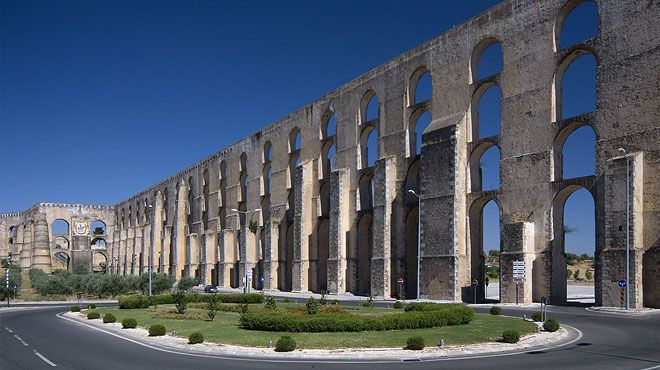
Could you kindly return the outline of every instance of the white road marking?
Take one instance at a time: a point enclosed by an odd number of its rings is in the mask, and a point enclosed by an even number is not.
[[[35,349],[34,353],[45,362],[51,366],[54,367],[58,366],[57,365],[38,352]]]
[[[10,333],[13,333],[13,331],[7,327],[4,328]]]
[[[660,369],[660,365],[656,365],[656,366],[645,368],[639,370],[645,370]]]
[[[314,358],[310,358],[306,360],[282,359],[277,359],[270,357],[261,359],[225,356],[219,355],[209,355],[194,353],[165,349],[122,336],[86,323],[63,316],[63,312],[56,315],[57,317],[110,335],[148,348],[163,352],[174,354],[205,358],[224,359],[238,361],[265,362],[288,363],[321,363],[328,364],[385,363],[398,363],[402,360],[377,361],[371,360],[341,360],[333,361],[321,360]],[[460,357],[425,359],[421,362],[432,362],[447,361],[466,360],[480,358],[500,357],[518,355],[543,350],[551,350],[569,345],[578,341],[583,337],[583,333],[579,329],[566,325],[562,325],[577,332],[578,336],[569,342],[563,343],[550,347],[537,347],[522,351],[490,354],[463,356]],[[651,370],[649,369],[640,369],[643,370]]]
[[[15,334],[14,333],[14,337],[19,341],[25,346],[27,347],[28,345],[21,337]]]

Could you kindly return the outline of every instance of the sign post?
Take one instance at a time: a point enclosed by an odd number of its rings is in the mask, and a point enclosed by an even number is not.
[[[405,300],[405,298],[403,295],[403,289],[404,281],[403,277],[400,276],[397,281],[399,286],[399,297],[400,297]]]
[[[618,285],[621,289],[620,302],[622,309],[624,306],[624,304],[626,296],[626,292],[627,282],[625,279],[622,279],[618,281]]]
[[[473,287],[474,297],[474,304],[478,303],[477,302],[477,293],[478,281],[477,279],[473,279],[471,283],[472,287]]]
[[[519,303],[519,284],[524,283],[525,279],[525,261],[521,261],[515,260],[517,261],[513,261],[513,278],[516,285],[516,305],[520,304]]]
[[[7,298],[7,306],[8,308],[10,304],[9,291],[9,279],[10,271],[9,267],[7,267],[6,272],[6,286],[7,294],[6,292]]]

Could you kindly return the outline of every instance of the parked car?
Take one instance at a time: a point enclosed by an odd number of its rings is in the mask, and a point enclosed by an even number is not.
[[[207,293],[218,293],[217,286],[213,285],[206,285],[204,288],[204,292]]]

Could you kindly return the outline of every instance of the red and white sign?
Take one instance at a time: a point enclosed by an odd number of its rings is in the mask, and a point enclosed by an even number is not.
[[[477,279],[473,279],[471,283],[472,286],[476,286],[478,285],[478,281]]]
[[[404,280],[403,277],[399,277],[398,279],[398,283],[399,285],[403,285],[404,284]]]

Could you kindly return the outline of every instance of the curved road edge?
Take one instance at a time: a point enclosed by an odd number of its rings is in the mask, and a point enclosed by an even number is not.
[[[416,353],[415,351],[407,351],[397,358],[387,359],[376,359],[369,357],[359,356],[369,352],[335,353],[326,352],[322,353],[308,353],[296,352],[294,356],[290,353],[262,353],[249,352],[252,347],[244,347],[232,346],[232,348],[244,348],[246,354],[234,353],[214,353],[206,351],[197,350],[192,346],[186,344],[183,348],[163,343],[156,343],[157,339],[141,335],[128,336],[115,326],[110,328],[95,321],[88,321],[78,316],[71,315],[67,312],[59,312],[57,317],[75,324],[82,325],[92,329],[141,346],[166,353],[197,357],[259,362],[303,362],[326,363],[397,363],[403,361],[413,361],[430,362],[468,360],[497,357],[512,356],[556,349],[569,345],[578,341],[583,337],[583,333],[578,329],[568,325],[562,324],[565,335],[557,336],[550,342],[541,343],[523,348],[494,350],[475,353],[471,352],[455,354]],[[217,350],[220,346],[211,348]]]

